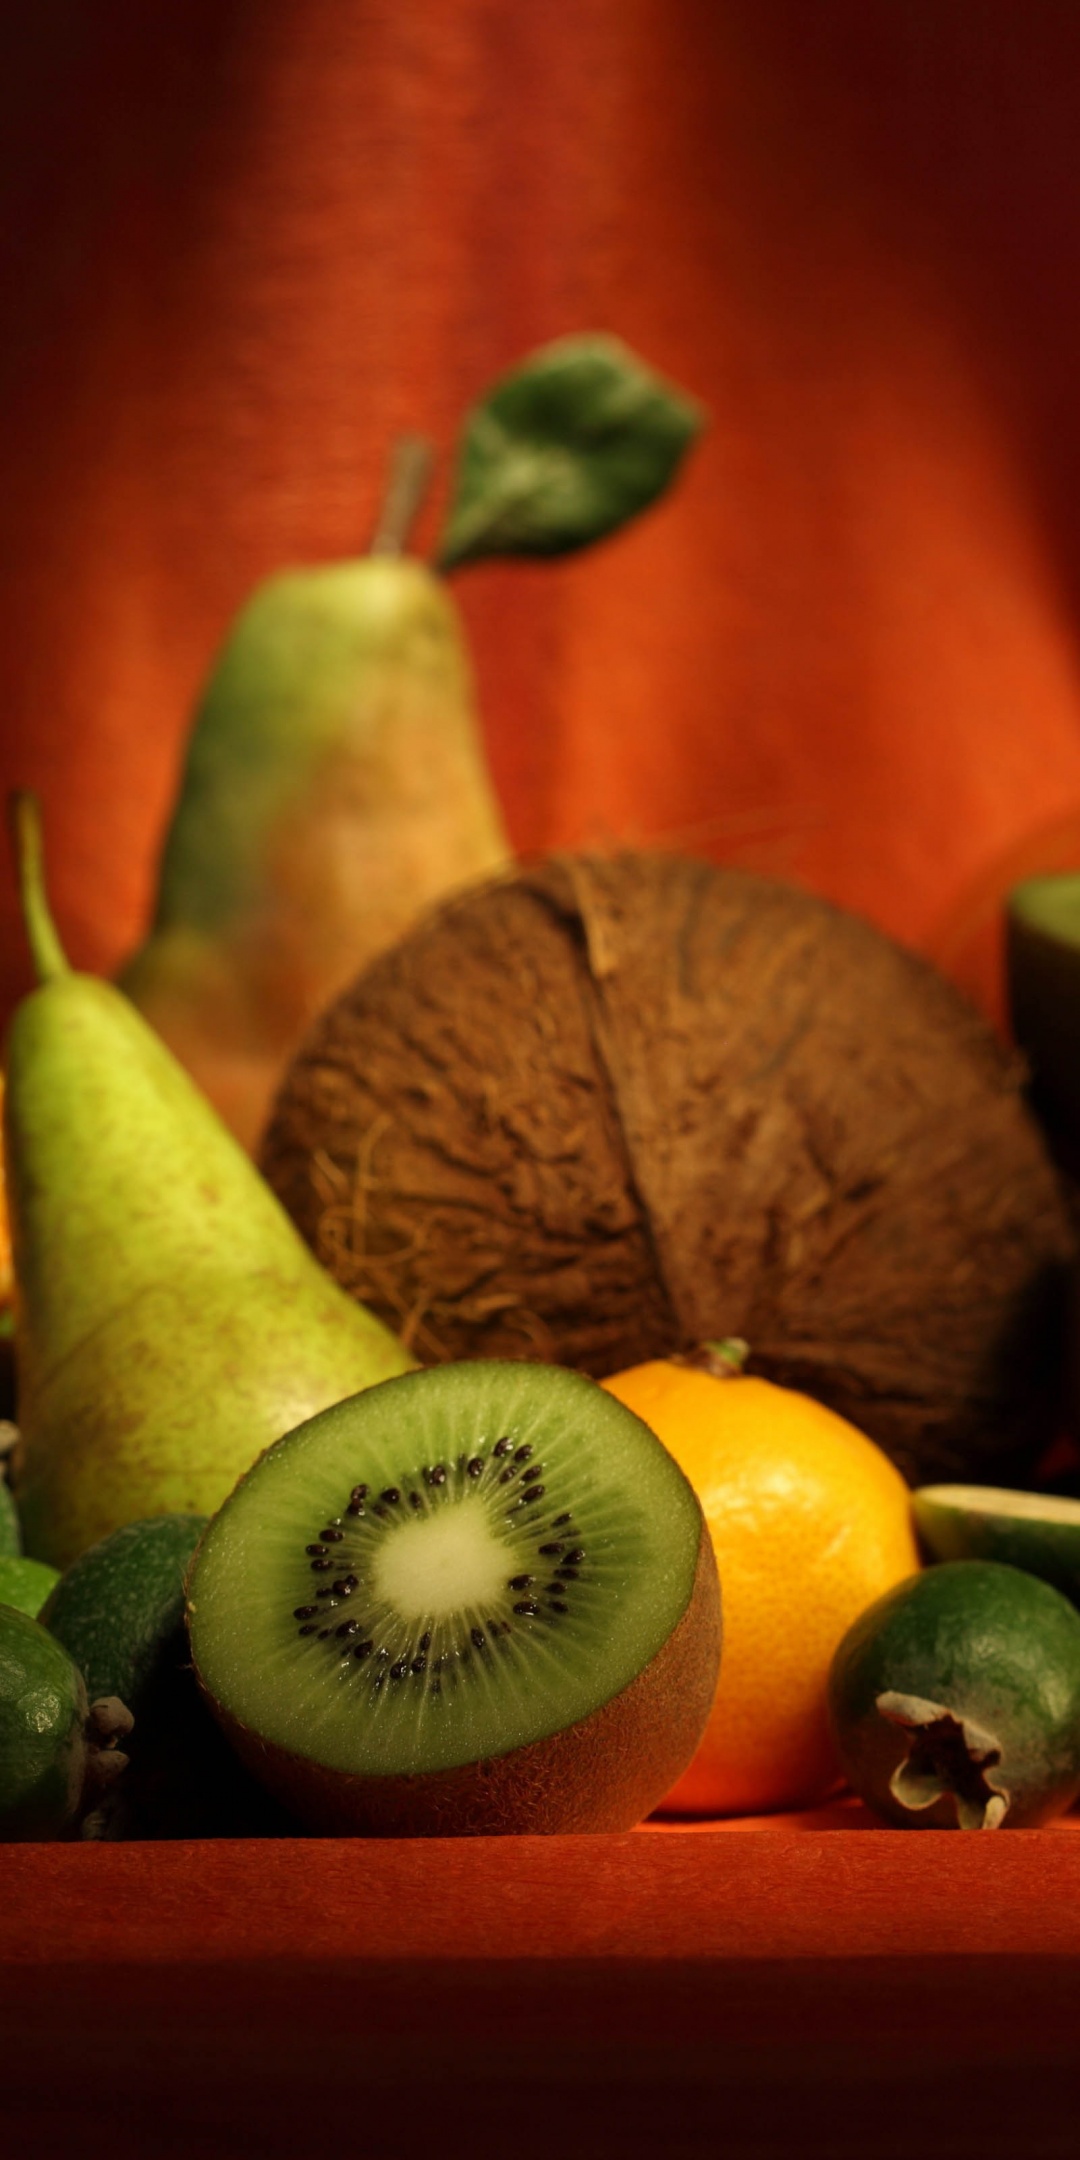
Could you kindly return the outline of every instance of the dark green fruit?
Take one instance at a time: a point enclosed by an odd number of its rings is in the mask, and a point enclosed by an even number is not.
[[[1014,1037],[1028,1062],[1036,1104],[1069,1167],[1075,1172],[1080,1160],[1080,1004],[1076,995],[1080,978],[1080,873],[1074,871],[1033,876],[1013,888],[1008,898],[1005,927],[1006,967],[1010,1023]]]
[[[1076,1605],[1080,1605],[1080,1500],[1026,1491],[952,1485],[923,1486],[911,1496],[917,1530],[927,1551],[937,1561],[968,1559],[994,1560],[1017,1567],[1054,1585]]]
[[[259,1776],[315,1830],[402,1835],[627,1829],[658,1803],[691,1759],[711,1708],[719,1662],[719,1602],[712,1548],[693,1488],[645,1424],[584,1376],[552,1367],[498,1362],[446,1366],[373,1387],[312,1419],[264,1453],[213,1520],[196,1556],[189,1587],[189,1627],[197,1674],[234,1745]]]
[[[10,1606],[0,1606],[0,1837],[12,1840],[49,1839],[67,1834],[74,1825],[82,1795],[85,1764],[84,1727],[89,1705],[82,1677],[68,1654],[34,1618]]]
[[[58,1571],[45,1563],[20,1555],[0,1555],[0,1604],[9,1605],[34,1617],[39,1617],[42,1609],[59,1579]]]
[[[184,1577],[207,1517],[175,1513],[122,1526],[80,1556],[62,1577],[40,1617],[82,1671],[89,1695],[119,1696],[135,1714],[128,1773],[107,1804],[103,1834],[111,1838],[273,1834],[294,1829],[237,1761],[199,1694],[191,1667],[184,1616]]]
[[[82,1671],[90,1696],[118,1694],[140,1721],[167,1670],[181,1661],[184,1653],[184,1575],[208,1517],[175,1513],[124,1525],[81,1555],[60,1579],[41,1616],[43,1622],[68,1651]]]
[[[945,1562],[909,1578],[871,1605],[844,1637],[834,1657],[829,1683],[829,1711],[843,1768],[856,1793],[888,1821],[904,1828],[1034,1828],[1068,1809],[1080,1789],[1080,1614],[1055,1588],[1018,1568],[987,1560]]]
[[[4,1477],[0,1474],[0,1557],[18,1556],[22,1550],[21,1530],[18,1513],[13,1494]]]
[[[64,1648],[31,1615],[0,1604],[0,1841],[50,1840],[74,1834],[85,1809],[126,1765],[126,1757],[114,1749],[115,1738],[130,1729],[131,1718],[121,1703],[111,1700],[88,1705],[83,1678]]]

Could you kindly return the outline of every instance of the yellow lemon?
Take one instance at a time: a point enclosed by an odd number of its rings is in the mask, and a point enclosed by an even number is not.
[[[882,1449],[844,1419],[803,1394],[754,1377],[672,1360],[648,1362],[606,1379],[604,1386],[644,1419],[671,1452],[697,1491],[712,1537],[720,1577],[724,1625],[721,1672],[709,1724],[697,1755],[664,1804],[677,1812],[754,1813],[811,1805],[841,1782],[827,1718],[826,1684],[833,1653],[849,1627],[874,1599],[919,1568],[908,1486]]]

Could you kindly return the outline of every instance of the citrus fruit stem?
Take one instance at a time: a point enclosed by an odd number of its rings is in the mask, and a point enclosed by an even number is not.
[[[750,1352],[750,1344],[742,1338],[731,1337],[704,1341],[688,1352],[673,1354],[669,1362],[685,1368],[704,1371],[716,1378],[723,1379],[738,1376],[742,1371]]]

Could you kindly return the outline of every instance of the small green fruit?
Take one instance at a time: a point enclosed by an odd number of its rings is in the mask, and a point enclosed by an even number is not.
[[[18,1556],[22,1550],[22,1539],[18,1511],[12,1491],[4,1478],[0,1474],[0,1557]]]
[[[904,1828],[1035,1828],[1068,1809],[1080,1789],[1080,1614],[1055,1588],[1016,1568],[988,1560],[945,1562],[909,1578],[871,1605],[844,1637],[834,1657],[829,1680],[829,1712],[843,1769],[857,1794],[889,1822]]]
[[[84,1552],[60,1578],[40,1616],[44,1625],[64,1645],[83,1675],[90,1698],[116,1694],[128,1705],[139,1726],[168,1668],[182,1661],[184,1653],[184,1576],[207,1519],[204,1515],[170,1514],[126,1524]]]
[[[230,1750],[200,1696],[193,1675],[184,1620],[184,1578],[207,1518],[196,1515],[166,1515],[124,1525],[80,1556],[60,1580],[41,1618],[80,1668],[90,1696],[119,1696],[135,1719],[126,1773],[103,1811],[101,1835],[111,1839],[295,1834],[296,1827],[246,1772]]]
[[[0,1556],[0,1603],[11,1606],[36,1618],[40,1616],[43,1607],[60,1578],[57,1570],[45,1563],[20,1555]]]
[[[9,1606],[0,1605],[0,1840],[45,1840],[72,1833],[83,1796],[87,1754],[85,1729],[89,1705],[81,1675],[68,1654],[33,1617]]]

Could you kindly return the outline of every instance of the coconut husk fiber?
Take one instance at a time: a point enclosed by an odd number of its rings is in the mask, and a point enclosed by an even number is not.
[[[378,961],[320,1017],[284,1079],[262,1147],[262,1169],[320,1258],[346,1287],[399,1329],[424,1362],[473,1356],[551,1358],[601,1377],[637,1361],[729,1334],[750,1341],[750,1369],[809,1391],[877,1438],[911,1478],[1019,1476],[1050,1430],[1059,1375],[1062,1286],[1073,1242],[1058,1181],[1022,1093],[1023,1069],[964,1000],[929,966],[853,915],[771,878],[657,852],[555,856],[454,898]]]

